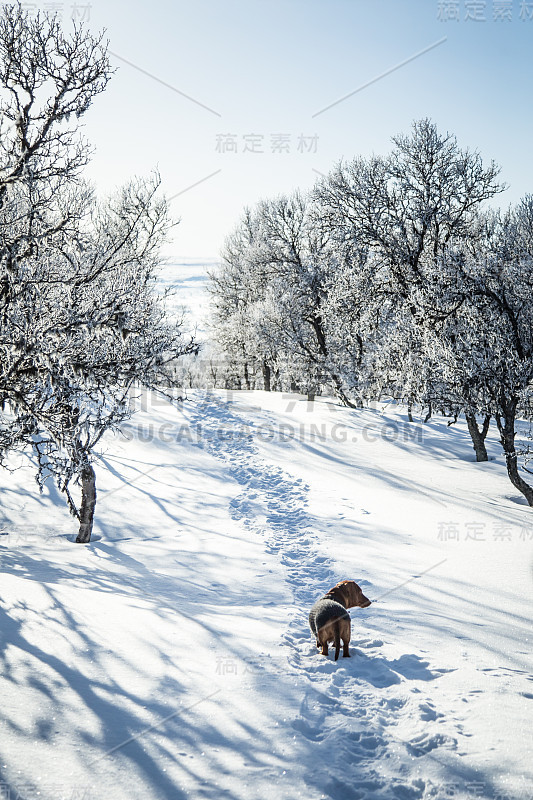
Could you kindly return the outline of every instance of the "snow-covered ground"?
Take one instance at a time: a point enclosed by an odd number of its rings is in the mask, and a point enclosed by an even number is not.
[[[300,396],[198,391],[177,409],[151,396],[126,428],[124,437],[109,437],[97,466],[99,493],[94,541],[86,547],[72,543],[75,523],[52,485],[39,497],[24,456],[22,470],[0,473],[1,512],[0,658],[0,797],[52,800],[230,798],[241,800],[475,798],[522,800],[533,797],[531,747],[533,680],[531,669],[533,514],[509,484],[493,431],[490,463],[476,465],[464,424],[448,428],[443,421],[409,425],[402,410],[391,407],[350,411],[322,398],[311,404]],[[314,599],[345,577],[355,579],[374,602],[369,608],[352,610],[352,659],[323,658],[316,650],[306,619]]]
[[[75,526],[53,484],[39,497],[27,456],[13,459],[22,469],[0,473],[0,655],[0,800],[55,800],[221,798],[240,800],[474,798],[525,800],[532,797],[531,736],[533,697],[531,654],[533,515],[509,484],[493,431],[490,463],[477,465],[464,424],[409,424],[402,409],[380,407],[351,412],[324,398],[311,403],[298,396],[261,393],[195,392],[177,408],[148,394],[122,435],[108,438],[97,465],[99,495],[94,540],[89,546],[74,545]],[[343,578],[354,578],[374,602],[368,610],[352,610],[352,659],[323,659],[315,648],[306,618],[313,601]],[[208,263],[182,258],[162,269],[161,286],[178,290],[171,307],[188,309],[187,329],[206,333]]]

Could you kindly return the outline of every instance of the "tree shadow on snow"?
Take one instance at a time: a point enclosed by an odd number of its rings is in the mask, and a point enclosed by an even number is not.
[[[291,769],[307,758],[305,741],[293,745],[299,756],[290,761],[278,742],[277,731],[270,729],[252,705],[246,713],[239,706],[239,692],[233,697],[231,679],[216,672],[216,655],[230,653],[235,663],[246,664],[250,659],[247,641],[231,630],[220,630],[220,615],[257,601],[247,587],[210,580],[208,553],[182,553],[180,557],[188,578],[182,582],[154,570],[138,558],[117,550],[111,542],[99,541],[90,546],[98,561],[58,564],[29,551],[1,548],[2,573],[28,585],[28,601],[19,591],[17,600],[8,605],[2,596],[0,604],[0,672],[5,694],[18,699],[3,709],[5,734],[0,749],[7,787],[22,799],[26,785],[29,798],[36,793],[35,777],[60,758],[62,769],[53,781],[69,798],[74,791],[115,798],[179,800],[183,797],[236,798],[231,786],[253,785],[255,776],[291,774]],[[265,672],[261,665],[249,668],[246,680],[264,687],[268,680],[279,704],[289,703],[294,681],[275,666]],[[204,642],[201,651],[214,653],[207,680],[190,673],[190,659],[182,664],[181,649],[194,650],[196,640]],[[171,628],[148,630],[141,620],[135,630],[136,609],[152,612]],[[39,789],[44,800],[56,800],[58,788],[47,796],[45,779]],[[105,602],[105,614],[92,611]],[[43,765],[37,773],[33,767],[39,761]],[[259,797],[251,787],[249,798]]]

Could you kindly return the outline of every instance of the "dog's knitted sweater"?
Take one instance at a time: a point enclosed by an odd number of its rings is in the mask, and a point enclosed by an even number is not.
[[[327,597],[318,600],[313,606],[309,614],[309,624],[315,636],[318,636],[318,631],[330,621],[343,618],[350,619],[350,615],[345,607],[339,603]]]

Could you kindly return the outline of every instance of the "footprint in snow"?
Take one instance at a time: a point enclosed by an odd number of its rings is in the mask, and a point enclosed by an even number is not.
[[[403,708],[406,704],[406,700],[402,698],[380,698],[379,705],[391,711],[397,711]]]
[[[323,740],[325,735],[324,731],[321,728],[309,723],[304,718],[298,718],[292,722],[292,727],[305,737],[307,740],[318,742]]]
[[[369,795],[367,794],[366,787],[362,785],[362,782],[358,781],[357,788],[353,785],[345,782],[334,776],[325,787],[327,795],[322,795],[331,798],[342,798],[345,800],[365,800]],[[382,789],[381,785],[376,783],[367,786],[372,791],[375,789]]]
[[[437,734],[422,734],[410,740],[407,744],[408,749],[411,754],[416,757],[420,757],[425,755],[438,747],[445,747],[454,750],[457,748],[457,741],[453,738],[439,733]]]
[[[436,711],[432,703],[428,701],[419,705],[420,716],[423,721],[434,721],[445,716],[441,713]]]
[[[359,732],[352,732],[346,737],[347,739],[348,747],[353,755],[363,752],[374,751],[386,744],[383,739],[375,735],[368,735],[367,733]]]

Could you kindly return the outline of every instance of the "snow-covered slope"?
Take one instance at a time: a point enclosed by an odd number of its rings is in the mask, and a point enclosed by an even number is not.
[[[75,525],[52,486],[39,497],[29,467],[0,475],[2,504],[0,616],[1,691],[0,764],[3,796],[52,800],[80,798],[234,798],[245,800],[412,798],[530,798],[533,781],[530,752],[533,689],[531,659],[533,512],[512,492],[494,436],[489,464],[476,465],[465,428],[438,421],[410,425],[400,410],[373,408],[352,412],[324,399],[309,403],[300,396],[217,392],[192,396],[178,410],[151,396],[120,437],[109,438],[97,466],[99,494],[94,542],[84,547],[71,542]],[[324,659],[315,648],[306,618],[313,601],[343,578],[354,578],[373,601],[371,608],[352,610],[352,659]]]

